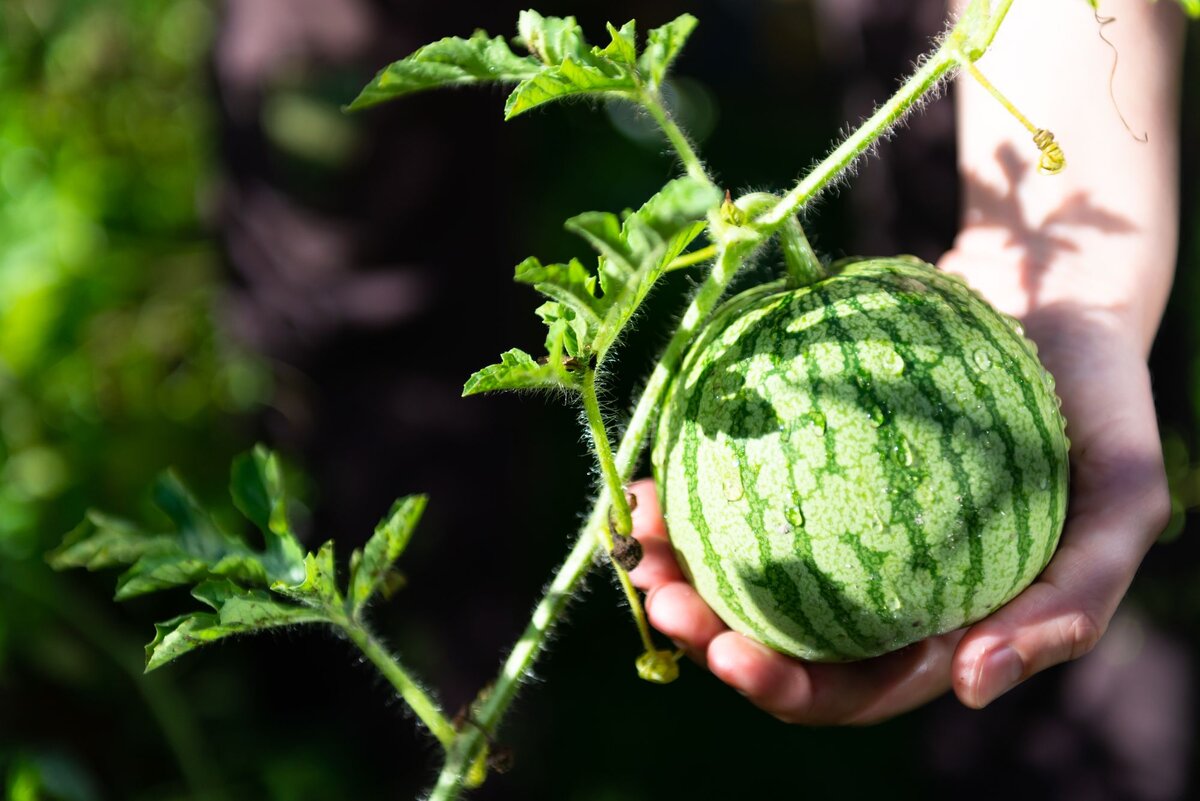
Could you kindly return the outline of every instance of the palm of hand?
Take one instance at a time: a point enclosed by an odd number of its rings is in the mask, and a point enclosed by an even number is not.
[[[1036,582],[998,612],[966,629],[932,638],[876,659],[847,664],[813,664],[790,659],[728,629],[684,579],[673,556],[651,482],[636,483],[635,535],[642,541],[646,557],[631,577],[647,592],[646,606],[651,622],[717,676],[767,712],[789,722],[808,724],[861,724],[879,721],[921,705],[951,688],[967,706],[982,707],[1033,673],[1087,653],[1098,641],[1147,549],[1165,524],[1170,509],[1149,380],[1139,337],[1130,331],[1119,310],[1073,303],[1038,305],[1022,290],[992,289],[988,299],[1002,311],[1020,312],[1029,337],[1039,345],[1042,361],[1056,378],[1071,441],[1072,482],[1067,524],[1057,554]],[[951,252],[942,261],[941,268],[962,274],[974,286],[987,286],[987,271],[1012,267]]]

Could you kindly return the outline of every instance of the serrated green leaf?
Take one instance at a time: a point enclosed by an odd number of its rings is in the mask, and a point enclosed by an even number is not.
[[[520,12],[518,19],[518,41],[546,66],[558,66],[567,58],[579,58],[591,50],[583,35],[575,17],[544,17],[532,9]]]
[[[646,80],[655,88],[661,85],[670,67],[679,54],[698,23],[697,19],[689,14],[683,14],[672,21],[648,32],[646,46],[638,61],[639,69]]]
[[[357,551],[351,561],[352,566],[347,599],[351,615],[357,615],[366,603],[385,582],[388,574],[407,546],[427,504],[427,496],[417,495],[402,498],[396,501],[389,513],[376,527],[375,532],[361,551]]]
[[[540,363],[527,353],[518,349],[511,349],[501,355],[501,362],[484,368],[471,376],[463,387],[463,397],[494,391],[505,390],[559,388],[572,388],[576,383],[564,379],[564,374],[570,376],[562,368],[556,369],[552,362]]]
[[[546,359],[539,361],[519,349],[505,353],[501,364],[490,366],[472,376],[464,389],[464,396],[495,390],[579,386],[574,370],[601,360],[667,266],[704,230],[706,213],[720,202],[720,192],[709,183],[683,176],[672,181],[623,222],[615,214],[589,211],[567,220],[566,228],[584,238],[599,254],[596,275],[588,271],[578,259],[565,264],[546,265],[531,257],[516,267],[515,280],[532,286],[551,300],[536,310],[547,326]]]
[[[213,608],[214,612],[192,612],[155,625],[156,633],[154,640],[146,646],[147,672],[158,668],[194,649],[232,635],[291,625],[328,622],[323,615],[311,609],[282,603],[262,590],[246,590],[227,580],[209,580],[201,583],[193,591],[192,595]]]
[[[506,100],[505,119],[509,119],[546,103],[581,95],[632,96],[637,90],[635,26],[632,21],[618,30],[608,25],[613,40],[603,49],[589,46],[574,18],[543,17],[535,11],[523,11],[518,20],[519,40],[545,64],[544,69],[522,81]]]
[[[610,43],[603,49],[596,48],[594,52],[600,56],[631,65],[635,65],[637,60],[636,39],[636,21],[630,20],[618,30],[612,23],[605,23],[611,38]]]
[[[178,548],[176,538],[170,535],[151,535],[144,532],[133,524],[95,511],[89,511],[83,521],[65,537],[63,543],[47,555],[47,561],[54,570],[62,570],[81,567],[92,571],[130,564],[147,555],[158,555],[170,552]]]
[[[305,578],[302,549],[289,530],[284,512],[285,503],[276,460],[267,450],[260,448],[234,462],[231,492],[239,509],[263,529],[267,549],[259,553],[240,538],[223,531],[193,497],[175,474],[167,470],[159,479],[154,488],[154,500],[178,530],[173,534],[146,534],[130,523],[93,512],[47,558],[56,569],[82,566],[92,570],[129,564],[129,568],[118,578],[115,599],[122,600],[178,586],[191,585],[211,577],[227,577],[246,585],[266,587],[275,582],[294,584]]]
[[[516,267],[514,278],[517,282],[531,285],[542,294],[571,309],[590,323],[599,323],[602,313],[602,304],[596,296],[596,277],[575,258],[565,265],[559,264],[544,265],[537,259],[531,256]]]
[[[203,560],[187,556],[181,549],[172,553],[141,558],[118,578],[114,600],[122,601],[142,595],[174,587],[192,584],[210,574],[209,564]]]
[[[631,69],[620,69],[618,65],[608,60],[592,59],[592,64],[568,58],[558,66],[548,68],[520,83],[506,101],[504,118],[508,120],[543,104],[580,95],[615,95],[631,98],[638,87]]]
[[[271,584],[271,590],[287,597],[312,605],[326,605],[333,606],[342,604],[342,597],[337,585],[333,541],[326,541],[317,552],[307,554],[304,561],[304,579],[297,583],[289,583],[285,581],[277,581]]]
[[[503,37],[489,38],[485,32],[478,31],[468,39],[449,37],[421,48],[410,55],[385,67],[345,109],[351,111],[366,108],[388,100],[428,89],[484,83],[515,83],[528,79],[544,68],[536,58],[514,54]]]
[[[230,493],[236,507],[262,531],[266,550],[263,561],[274,579],[295,582],[303,577],[304,551],[291,529],[287,514],[287,499],[278,457],[262,445],[257,445],[253,450],[235,458],[231,470]]]

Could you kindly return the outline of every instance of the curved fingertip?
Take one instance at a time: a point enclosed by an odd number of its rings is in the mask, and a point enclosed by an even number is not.
[[[639,537],[642,547],[642,557],[636,568],[628,573],[636,587],[645,590],[650,590],[662,584],[673,582],[682,581],[684,577],[676,559],[670,543],[664,539],[656,537]]]
[[[956,656],[953,684],[955,694],[964,705],[974,709],[982,709],[1013,688],[1024,679],[1026,668],[1025,661],[1014,647],[1001,641],[985,641],[971,643],[962,656]]]
[[[689,584],[680,580],[659,585],[646,596],[645,605],[647,616],[653,626],[672,640],[683,644],[686,649],[702,653],[707,649],[712,639],[727,630],[724,624]]]
[[[668,534],[661,512],[656,486],[652,479],[642,479],[627,486],[628,493],[633,497],[632,510],[633,535],[643,541],[648,538],[667,538]]]
[[[706,655],[710,671],[721,680],[746,697],[759,708],[788,723],[801,722],[812,701],[812,684],[804,666],[738,633],[730,631],[715,637],[709,645]]]

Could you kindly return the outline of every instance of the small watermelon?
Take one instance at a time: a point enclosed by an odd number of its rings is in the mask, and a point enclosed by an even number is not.
[[[1053,555],[1064,523],[1068,491],[1068,441],[1052,379],[1016,321],[999,313],[959,280],[911,257],[854,261],[814,285],[787,291],[756,289],[728,301],[696,340],[666,398],[655,438],[653,465],[678,562],[701,595],[729,626],[785,654],[812,661],[845,661],[872,657],[979,620],[1004,604],[1032,582]]]

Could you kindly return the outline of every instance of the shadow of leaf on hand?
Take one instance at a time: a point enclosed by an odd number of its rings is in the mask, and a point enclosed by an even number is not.
[[[1021,249],[1021,286],[1028,294],[1030,308],[1037,308],[1045,272],[1057,254],[1079,252],[1074,236],[1068,235],[1064,229],[1089,228],[1111,234],[1132,234],[1138,229],[1130,220],[1093,202],[1087,191],[1079,190],[1066,197],[1062,204],[1037,225],[1031,224],[1018,189],[1031,173],[1032,165],[1021,157],[1012,145],[1006,143],[996,150],[996,158],[1005,174],[1006,186],[1002,189],[984,182],[974,173],[966,172],[964,178],[972,212],[971,227],[1002,229],[1009,233],[1005,246]]]

